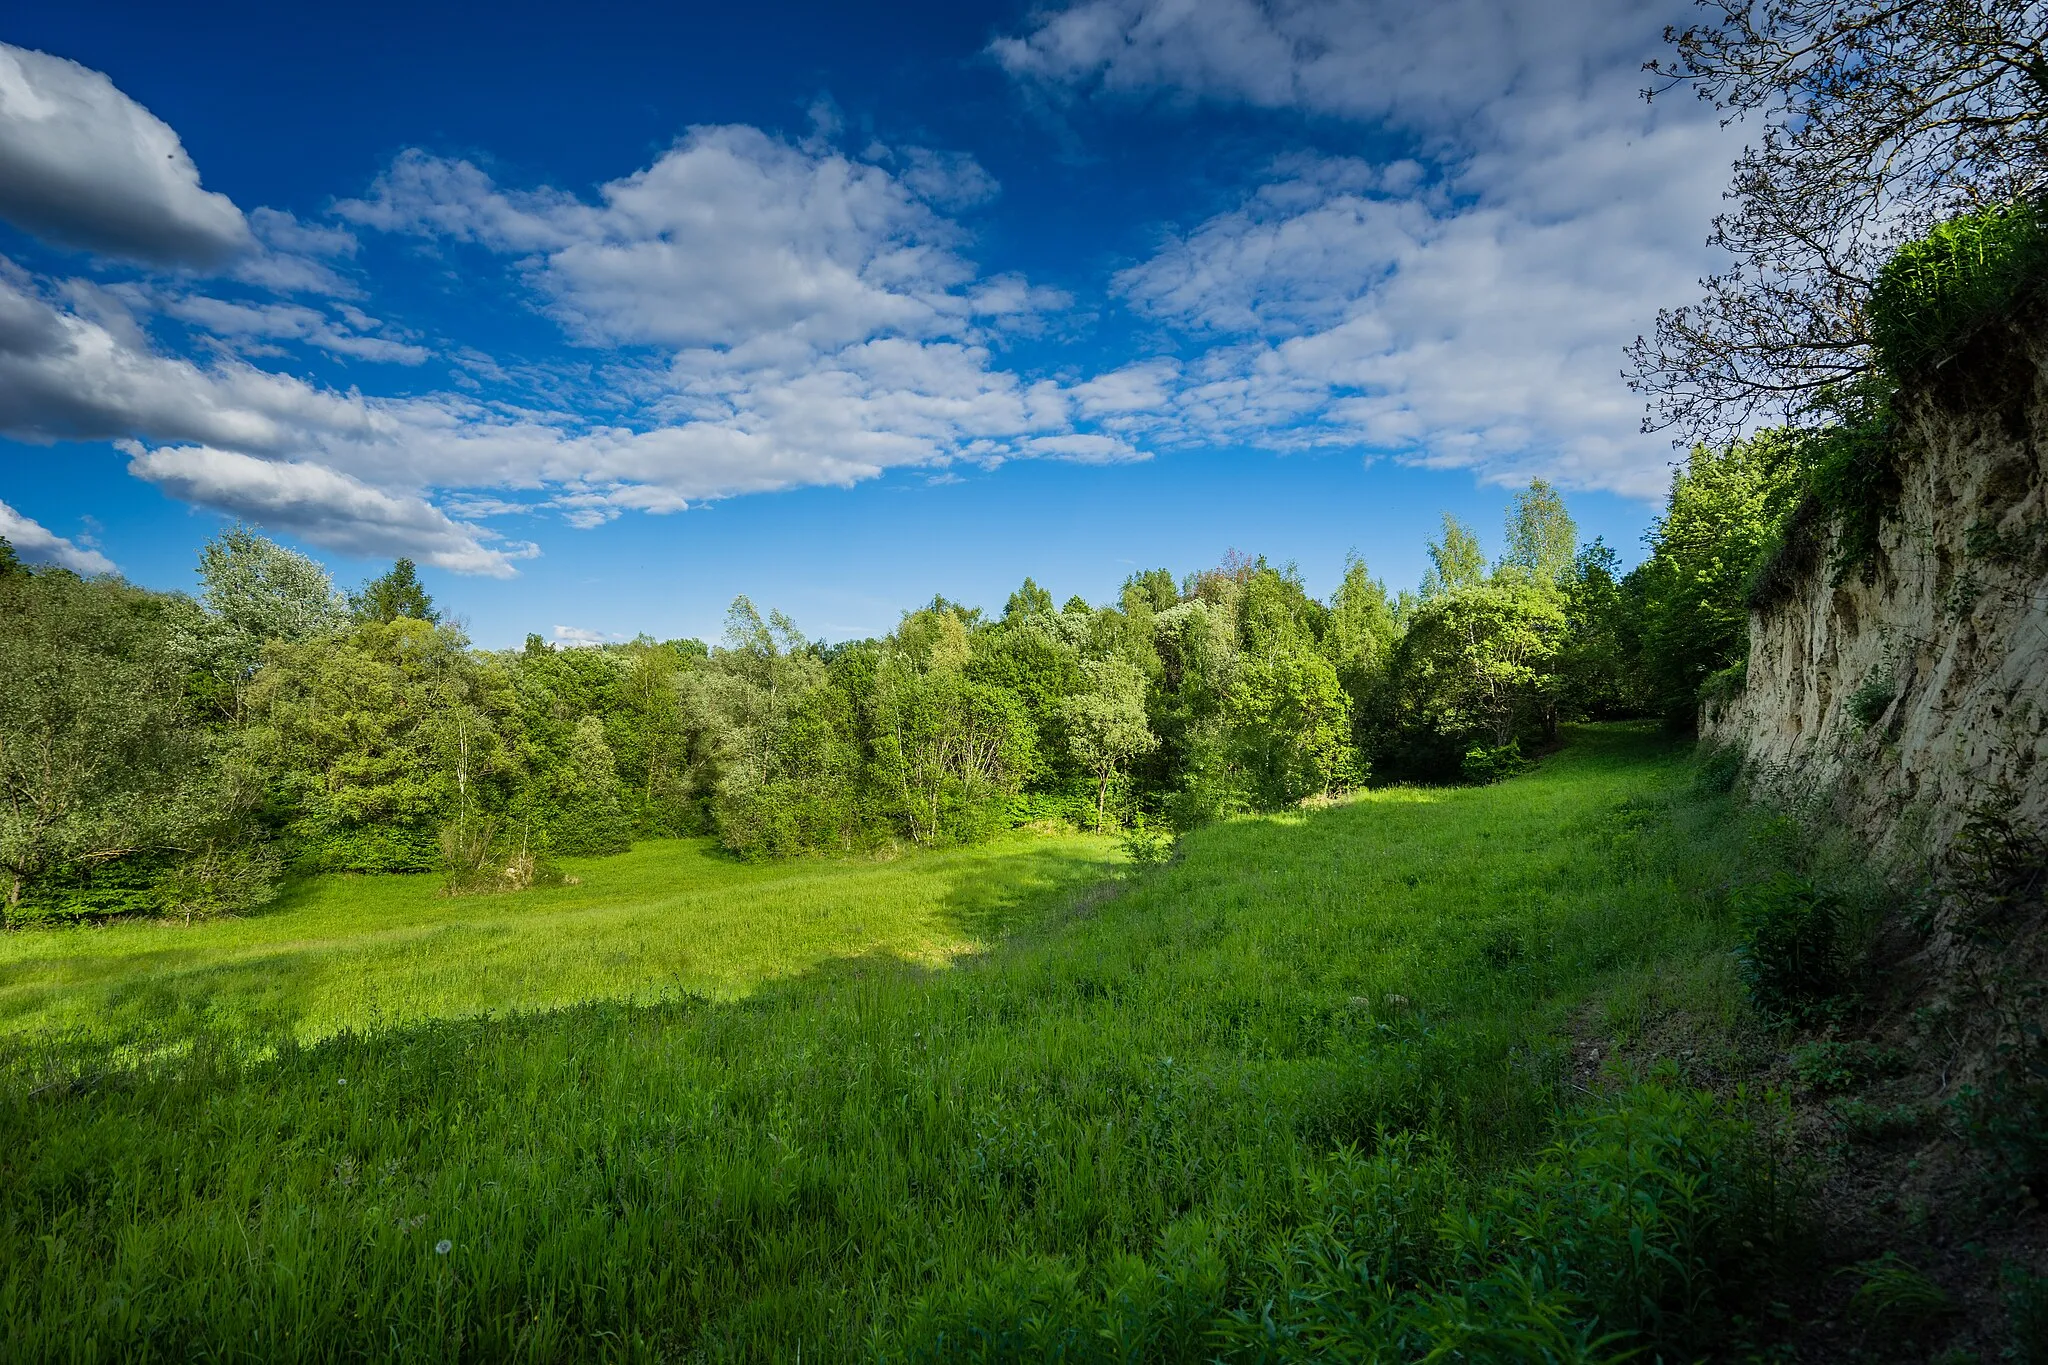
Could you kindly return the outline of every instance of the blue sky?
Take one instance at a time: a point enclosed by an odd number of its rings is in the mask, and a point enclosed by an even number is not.
[[[406,553],[480,643],[712,634],[738,591],[831,638],[880,632],[933,592],[994,607],[1027,572],[1056,592],[1106,600],[1134,568],[1212,565],[1230,548],[1294,562],[1324,592],[1354,550],[1395,587],[1413,584],[1443,510],[1494,540],[1510,490],[1535,475],[1560,483],[1583,527],[1634,557],[1674,455],[1621,382],[1622,347],[1712,265],[1701,246],[1737,138],[1690,101],[1643,103],[1639,67],[1683,5],[1596,0],[1573,6],[1505,0],[1072,0],[1065,5],[518,7],[352,6],[342,20],[271,6],[45,6],[12,15],[0,44],[0,529],[31,556],[185,588],[200,543],[239,517],[321,557],[346,586]]]

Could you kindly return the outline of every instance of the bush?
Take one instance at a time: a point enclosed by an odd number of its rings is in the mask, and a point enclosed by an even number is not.
[[[1872,674],[1847,698],[1846,711],[1857,727],[1866,730],[1881,718],[1898,693],[1897,679],[1888,667]]]
[[[1460,766],[1461,775],[1465,781],[1481,785],[1490,785],[1527,770],[1533,765],[1523,754],[1518,740],[1511,740],[1508,744],[1494,747],[1475,745],[1466,752]]]
[[[210,846],[181,860],[166,873],[159,885],[163,913],[189,921],[243,913],[268,904],[276,895],[282,860],[269,847],[260,844],[229,847]]]
[[[1754,1004],[1766,1014],[1783,1018],[1806,1018],[1843,988],[1844,978],[1841,947],[1843,916],[1840,900],[1792,874],[1781,874],[1770,881],[1740,893],[1735,900],[1744,938],[1738,952],[1742,977]]]
[[[1695,759],[1694,782],[1695,788],[1706,795],[1724,795],[1733,791],[1740,777],[1746,757],[1741,747],[1733,744],[1717,744],[1702,747]]]
[[[2027,198],[1956,217],[1900,248],[1878,274],[1866,309],[1873,343],[1883,367],[1904,379],[1937,367],[1978,327],[2010,310],[2048,274],[2048,227],[2041,206]]]

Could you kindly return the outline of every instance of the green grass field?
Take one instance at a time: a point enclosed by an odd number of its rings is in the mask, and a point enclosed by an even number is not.
[[[196,925],[150,922],[0,936],[0,1036],[66,1033],[145,1049],[178,1044],[202,1032],[270,1045],[283,1036],[305,1044],[346,1029],[367,1030],[436,1018],[546,1009],[597,1000],[649,1001],[678,994],[728,1000],[838,957],[873,956],[938,967],[1022,928],[1034,907],[1101,876],[1115,855],[1106,837],[1013,838],[969,849],[875,861],[745,864],[719,856],[710,840],[655,840],[616,858],[567,860],[564,870],[581,883],[511,894],[447,897],[434,877],[334,875],[301,882],[260,916]]]
[[[1379,791],[1327,810],[1228,822],[1187,837],[1180,860],[1101,894],[1113,857],[1099,840],[1023,841],[890,863],[743,867],[673,844],[579,866],[583,887],[485,900],[437,900],[417,881],[322,881],[257,919],[192,929],[141,927],[1,939],[9,1068],[0,1083],[0,1354],[24,1359],[401,1357],[442,1359],[1307,1358],[1408,1359],[1461,1340],[1464,1359],[1540,1359],[1526,1334],[1480,1350],[1473,1321],[1517,1322],[1556,1359],[1612,1359],[1614,1325],[1680,1341],[1741,1279],[1717,1248],[1740,1226],[1753,1269],[1766,1265],[1724,1120],[1684,1097],[1626,1099],[1587,1118],[1566,1064],[1568,1030],[1617,1030],[1674,1005],[1708,1020],[1739,1016],[1726,892],[1769,869],[1773,854],[1729,799],[1694,793],[1683,753],[1644,728],[1592,727],[1533,773],[1493,788]]]

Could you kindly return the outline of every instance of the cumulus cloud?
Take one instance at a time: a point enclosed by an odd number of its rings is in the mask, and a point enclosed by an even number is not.
[[[964,170],[919,160],[905,177],[836,153],[792,146],[751,127],[699,127],[642,171],[604,185],[597,206],[553,190],[518,192],[501,189],[474,165],[411,152],[401,155],[365,198],[337,206],[353,221],[387,230],[431,233],[532,257],[528,273],[565,324],[591,343],[779,351],[840,346],[879,334],[922,336],[950,333],[967,321],[969,308],[958,290],[975,272],[955,251],[961,235],[910,182],[943,189],[969,178]]]
[[[196,167],[171,128],[116,88],[106,76],[63,58],[0,43],[0,217],[52,242],[163,265],[214,267],[252,247],[253,237],[241,211],[224,195],[202,189]]]
[[[1171,375],[1154,365],[1082,384],[1075,395],[1113,431],[1164,441],[1239,441],[1270,446],[1364,445],[1428,465],[1472,467],[1499,481],[1540,475],[1652,498],[1666,485],[1668,450],[1637,430],[1640,408],[1621,380],[1621,347],[1711,265],[1699,239],[1718,203],[1735,137],[1687,100],[1647,107],[1637,96],[1639,68],[1674,6],[1613,0],[1563,10],[1522,0],[1454,0],[1428,6],[1337,0],[1084,0],[992,50],[1013,75],[1056,92],[1118,98],[1161,93],[1369,121],[1405,132],[1413,154],[1383,163],[1336,157],[1283,157],[1233,206],[1163,240],[1156,253],[1117,275],[1113,289],[1132,309],[1181,333],[1193,349]]]
[[[39,523],[0,500],[0,536],[10,543],[21,559],[29,562],[54,564],[81,574],[103,574],[117,571],[114,563],[98,551],[51,532]]]
[[[177,498],[302,536],[308,541],[347,554],[365,557],[409,555],[446,570],[504,578],[514,575],[512,560],[537,554],[529,545],[490,547],[482,542],[493,533],[456,521],[422,499],[394,495],[316,463],[268,460],[207,447],[148,448],[132,445],[130,471]]]

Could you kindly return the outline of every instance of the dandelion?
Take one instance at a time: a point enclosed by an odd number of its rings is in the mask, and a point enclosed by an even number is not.
[[[435,1244],[435,1252],[440,1255],[447,1255],[451,1250],[453,1245],[452,1240],[443,1238]]]
[[[339,1086],[346,1086],[348,1082],[345,1077],[337,1078],[336,1084]]]

